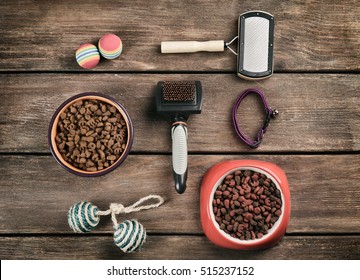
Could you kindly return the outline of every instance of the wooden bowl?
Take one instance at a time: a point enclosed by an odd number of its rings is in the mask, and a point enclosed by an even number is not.
[[[101,93],[91,92],[86,92],[74,96],[65,101],[56,111],[53,116],[51,120],[48,132],[48,141],[50,146],[50,150],[55,159],[63,168],[72,173],[80,176],[91,177],[96,176],[100,176],[108,173],[112,171],[120,165],[125,160],[129,153],[133,142],[133,135],[134,135],[132,122],[126,110],[121,104],[111,97]],[[111,105],[117,108],[117,109],[124,119],[126,124],[127,130],[127,137],[126,146],[121,155],[113,164],[103,170],[91,172],[80,169],[75,167],[69,163],[64,160],[59,151],[57,147],[55,139],[57,132],[57,127],[60,115],[70,106],[74,103],[83,100],[89,100],[89,99],[102,101]]]
[[[241,250],[261,249],[269,247],[277,243],[284,235],[290,219],[290,193],[287,179],[283,170],[279,167],[271,163],[252,160],[235,160],[222,162],[212,167],[207,171],[202,180],[200,196],[200,214],[202,227],[207,238],[215,244],[225,248]],[[223,181],[226,176],[237,170],[250,170],[262,173],[272,180],[281,193],[282,203],[282,213],[272,228],[264,236],[259,239],[249,240],[242,240],[232,237],[224,231],[220,229],[218,223],[216,222],[212,204],[215,192],[217,188]]]

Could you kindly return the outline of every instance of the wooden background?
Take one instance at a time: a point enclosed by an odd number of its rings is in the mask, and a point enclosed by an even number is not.
[[[360,253],[360,51],[360,4],[358,0],[237,1],[133,1],[18,1],[2,0],[0,7],[0,259],[360,259]],[[229,159],[256,159],[273,162],[283,168],[288,177],[292,199],[291,218],[287,233],[280,243],[271,249],[247,252],[222,249],[212,244],[203,234],[199,219],[199,191],[202,176],[208,168],[217,163]],[[51,156],[47,142],[47,130],[51,116],[62,102],[73,95],[88,91],[98,91],[113,96],[125,106],[134,122],[135,138],[131,154],[118,169],[100,178],[80,178],[62,169]],[[191,40],[232,39],[236,34],[238,14],[255,9],[264,10],[275,15],[275,75],[269,79],[257,82],[244,81],[236,76],[236,59],[232,53],[160,54],[160,42],[164,40]],[[170,122],[155,114],[154,89],[158,80],[201,80],[204,91],[203,114],[191,116],[189,122],[189,171],[188,188],[184,195],[178,195],[173,188],[171,164]],[[148,231],[147,241],[138,254],[124,254],[113,245],[111,220],[104,217],[92,234],[76,235],[68,227],[66,217],[69,207],[77,201],[88,200],[105,210],[112,201],[128,205],[149,194],[159,194],[165,198],[165,204],[159,208],[127,215],[119,218],[138,218]],[[231,107],[241,91],[255,86],[264,90],[270,105],[280,111],[278,118],[272,121],[262,144],[257,150],[251,150],[236,137],[231,121]],[[102,62],[91,71],[79,68],[73,56],[80,43],[95,43],[105,33],[116,33],[123,39],[124,49],[119,59]],[[254,135],[263,118],[262,108],[256,98],[248,97],[238,113],[242,124],[249,135]]]

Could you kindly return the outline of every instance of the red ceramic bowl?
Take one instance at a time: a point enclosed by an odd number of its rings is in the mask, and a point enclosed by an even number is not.
[[[275,244],[284,236],[289,222],[290,214],[290,193],[287,179],[283,170],[279,167],[271,163],[267,162],[251,160],[234,160],[220,163],[212,167],[207,171],[202,180],[200,196],[200,210],[201,222],[203,230],[208,239],[217,245],[225,248],[241,250],[261,249],[269,247]],[[282,203],[282,213],[278,220],[263,238],[252,240],[242,240],[232,237],[218,227],[213,210],[212,203],[215,191],[222,182],[225,177],[237,170],[251,170],[264,174],[272,180],[281,193]]]

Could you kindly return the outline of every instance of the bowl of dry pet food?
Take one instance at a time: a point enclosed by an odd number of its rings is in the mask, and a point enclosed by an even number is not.
[[[116,168],[125,160],[129,153],[133,142],[133,126],[130,118],[124,107],[117,101],[111,97],[100,93],[86,92],[74,96],[65,101],[56,111],[51,120],[48,133],[48,137],[51,153],[59,164],[64,168],[74,174],[87,177],[98,176],[106,174],[112,171]]]
[[[252,160],[233,160],[219,163],[209,169],[204,176],[201,184],[200,199],[200,214],[203,231],[210,241],[222,247],[240,250],[262,249],[275,245],[285,234],[290,218],[290,193],[287,178],[283,170],[274,164],[267,162]]]

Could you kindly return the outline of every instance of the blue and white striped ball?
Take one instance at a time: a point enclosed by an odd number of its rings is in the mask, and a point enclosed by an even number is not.
[[[88,202],[83,201],[75,204],[69,209],[68,216],[68,223],[70,227],[74,232],[79,233],[83,233],[91,231],[99,222],[101,218],[97,215],[98,207]]]
[[[126,220],[115,227],[114,239],[116,247],[117,246],[125,253],[133,252],[141,248],[141,247],[145,241],[146,237],[146,231],[142,224],[141,224],[136,220]]]

